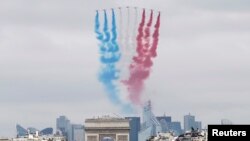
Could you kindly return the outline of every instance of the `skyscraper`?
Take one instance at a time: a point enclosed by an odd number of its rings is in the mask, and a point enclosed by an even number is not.
[[[202,129],[202,125],[201,121],[195,121],[195,124],[194,129],[200,129],[201,130]]]
[[[177,137],[179,135],[182,134],[181,123],[179,122],[172,122],[169,124],[169,128],[171,132],[172,130]]]
[[[169,129],[169,125],[171,122],[171,116],[166,116],[164,113],[164,116],[158,116],[156,117],[160,124],[162,129],[162,132],[166,132],[169,131],[170,127]]]
[[[56,119],[56,129],[61,131],[63,136],[66,136],[64,137],[68,140],[66,141],[72,141],[72,136],[70,135],[72,135],[71,131],[73,130],[70,130],[71,126],[70,124],[70,120],[68,120],[66,116],[60,116],[60,117]]]
[[[189,115],[185,115],[184,118],[184,131],[188,131],[192,129],[191,128],[195,126],[195,117],[193,116],[189,113]]]
[[[172,119],[171,116],[166,116],[165,114],[162,116],[158,116],[156,117],[158,121],[163,120],[165,120],[167,122],[171,122]]]
[[[133,141],[138,141],[138,134],[140,130],[140,117],[126,117],[124,118],[129,119],[130,130],[129,137],[130,139],[128,140]]]
[[[144,141],[150,136],[155,136],[158,132],[162,132],[161,126],[159,122],[154,115],[152,111],[151,103],[149,100],[144,107],[143,110],[143,121],[141,127],[141,129],[139,133],[139,141]]]
[[[194,116],[189,113],[189,115],[185,115],[184,118],[184,131],[189,131],[193,128],[196,129],[199,128],[197,129],[202,129],[202,123],[199,121],[195,121],[195,116]]]
[[[22,125],[17,124],[16,126],[17,134],[18,138],[20,136],[25,136],[28,132],[26,129],[21,126]]]
[[[84,126],[79,124],[73,124],[71,125],[72,129],[72,133],[71,131],[72,135],[72,141],[84,141]]]

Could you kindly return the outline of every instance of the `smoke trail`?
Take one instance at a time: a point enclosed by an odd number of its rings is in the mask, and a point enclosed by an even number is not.
[[[120,46],[122,47],[122,51],[123,55],[120,66],[121,66],[122,71],[123,69],[122,75],[124,78],[128,71],[127,70],[127,69],[131,61],[132,55],[131,56],[133,48],[131,48],[131,40],[132,42],[131,35],[132,31],[131,26],[131,19],[130,8],[128,7],[125,8],[126,12],[127,13],[123,12],[126,14],[120,15],[124,17],[120,17],[125,19],[124,22],[124,27],[122,27],[122,31],[121,36],[123,37],[121,37],[123,42],[121,42]]]
[[[158,45],[158,42],[159,38],[158,40],[159,35],[160,21],[160,14],[159,12],[157,19],[157,21],[154,27],[155,27],[155,30],[153,34],[153,38],[152,49],[151,47],[150,52],[152,57],[156,57],[157,55],[157,54],[156,50]]]
[[[145,37],[144,35],[145,42],[143,50],[142,51],[141,50],[142,54],[141,58],[144,58],[145,59],[143,63],[144,65],[144,67],[148,67],[152,66],[153,63],[152,62],[151,57],[149,53],[150,53],[150,37],[149,39],[151,32],[150,34],[150,29],[152,24],[153,18],[153,11],[151,10],[150,18],[147,24],[147,27],[145,29]]]
[[[134,25],[133,29],[133,33],[131,39],[132,37],[132,43],[131,43],[133,48],[137,47],[136,46],[136,30],[138,27],[137,28],[137,23],[138,15],[137,8],[133,9],[135,10],[135,12],[134,16],[135,14],[134,18],[134,22],[133,27]],[[136,52],[136,50],[132,49],[132,56],[134,56]]]
[[[99,17],[99,13],[100,12],[96,11],[95,22],[95,32],[97,35],[97,39],[101,41],[101,43],[103,39],[103,35],[100,31],[100,24]]]
[[[152,24],[153,17],[153,13],[151,10],[150,18],[147,24],[147,26],[144,31],[145,17],[145,10],[144,10],[142,15],[142,19],[138,29],[137,44],[137,54],[138,55],[133,58],[133,62],[130,66],[130,76],[126,83],[129,93],[129,97],[131,101],[135,104],[141,104],[141,94],[143,90],[144,85],[144,81],[148,78],[150,74],[150,70],[153,63],[151,59],[156,56],[156,51],[158,43],[159,30],[160,24],[160,14],[159,14],[155,25],[155,29],[153,35],[153,42],[151,48],[150,47],[150,39],[149,41],[150,33],[150,28]],[[142,32],[145,31],[145,34]]]
[[[119,71],[115,66],[118,61],[119,61],[120,57],[119,48],[115,40],[116,40],[117,37],[116,30],[114,15],[113,14],[112,21],[112,39],[109,37],[111,37],[108,29],[108,25],[107,14],[105,10],[104,13],[104,28],[103,26],[104,37],[100,31],[99,14],[97,11],[96,18],[95,31],[97,34],[97,39],[102,43],[99,45],[100,49],[100,56],[101,54],[100,60],[102,64],[101,69],[99,76],[99,80],[103,83],[110,99],[114,104],[119,104],[120,102],[119,96],[117,95],[118,91],[114,82],[116,80],[119,78]],[[110,42],[111,39],[111,44]]]
[[[122,53],[124,49],[123,46],[123,32],[124,34],[123,27],[123,16],[121,8],[119,8],[119,24],[118,28],[119,38],[118,40],[121,50]]]
[[[99,44],[100,50],[100,60],[102,64],[101,69],[99,75],[99,81],[102,82],[107,92],[108,96],[112,103],[121,106],[122,110],[127,113],[129,113],[133,112],[133,111],[130,105],[126,104],[124,104],[120,97],[118,88],[116,84],[118,79],[119,79],[120,71],[116,66],[119,61],[120,61],[121,55],[117,41],[116,20],[114,11],[112,8],[112,27],[110,31],[109,32],[108,24],[108,20],[106,11],[104,11],[104,20],[103,33],[100,32],[99,12],[96,13],[95,26],[95,31],[97,35],[97,39],[102,43]]]
[[[129,70],[130,68],[130,74],[129,79],[124,81],[124,82],[127,86],[129,94],[129,99],[130,99],[132,103],[136,104],[140,103],[140,97],[142,88],[142,84],[139,77],[140,77],[139,61],[138,61],[137,57],[134,57],[133,59],[133,63],[131,64]],[[143,29],[145,22],[145,10],[143,10],[142,17],[141,21],[139,25],[137,39],[136,37],[137,43],[137,49],[136,49],[139,56],[141,54],[140,51],[143,47]]]

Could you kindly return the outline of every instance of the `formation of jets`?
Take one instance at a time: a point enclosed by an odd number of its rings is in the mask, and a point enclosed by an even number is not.
[[[126,8],[130,8],[139,9],[144,9],[146,8],[142,8],[134,7],[126,6]],[[101,9],[104,11],[105,11],[110,9]],[[123,9],[121,8],[123,7],[118,7],[119,10]],[[152,11],[156,11],[157,10],[149,9]],[[111,8],[111,10],[115,10],[115,8]],[[101,10],[96,10],[96,12],[97,12]],[[159,11],[158,11],[159,13],[161,12]]]

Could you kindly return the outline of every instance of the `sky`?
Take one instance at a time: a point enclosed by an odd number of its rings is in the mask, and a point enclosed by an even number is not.
[[[71,1],[67,0],[0,0],[0,7],[0,136],[15,136],[15,125],[18,123],[26,127],[32,126],[40,129],[51,126],[55,128],[55,119],[61,115],[65,115],[74,123],[84,124],[84,119],[102,115],[116,115],[127,116],[111,103],[104,91],[102,84],[98,81],[97,76],[100,65],[97,43],[94,31],[94,22],[95,10],[100,9],[116,7],[134,6],[153,9],[161,11],[161,23],[158,50],[158,55],[155,59],[151,74],[145,85],[144,98],[151,99],[153,106],[153,112],[157,115],[171,115],[174,121],[183,121],[183,116],[189,113],[195,115],[197,120],[201,120],[204,124],[219,124],[221,119],[226,118],[237,124],[250,124],[250,8],[250,0],[211,0],[207,1],[193,0],[78,0]]]

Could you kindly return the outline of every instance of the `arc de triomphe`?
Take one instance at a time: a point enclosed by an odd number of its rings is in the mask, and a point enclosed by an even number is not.
[[[129,131],[130,129],[129,124],[129,120],[127,119],[110,117],[108,116],[104,116],[106,117],[87,119],[85,121],[85,141],[129,141]]]

